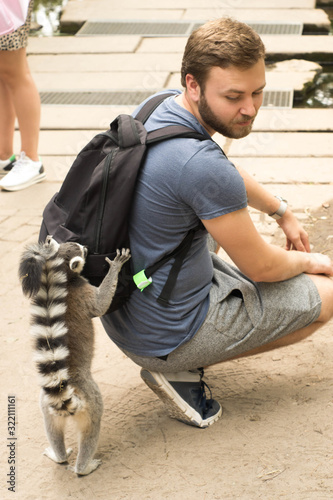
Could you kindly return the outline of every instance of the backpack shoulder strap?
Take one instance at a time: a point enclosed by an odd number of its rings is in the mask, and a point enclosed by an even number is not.
[[[211,139],[210,137],[205,135],[190,128],[182,125],[171,125],[169,126],[163,127],[152,131],[147,133],[147,144],[151,144],[160,141],[178,137],[183,138],[195,138],[201,140],[207,140]]]
[[[158,106],[167,98],[176,95],[174,92],[166,92],[168,93],[158,94],[151,98],[146,102],[135,116],[135,118],[143,123],[145,123],[149,117]]]
[[[147,144],[149,144],[176,137],[182,137],[195,138],[201,140],[211,139],[210,138],[188,127],[180,125],[169,125],[171,126],[162,127],[158,129],[151,131],[147,134]],[[136,115],[134,118],[144,124],[159,105],[167,98],[171,96],[176,96],[175,92],[168,92],[166,93],[156,95],[147,101]]]
[[[170,253],[161,258],[159,261],[133,276],[132,291],[137,287],[141,289],[137,283],[135,277],[138,276],[143,276],[147,283],[141,288],[143,288],[151,281],[150,277],[161,267],[172,258],[174,258],[174,260],[166,282],[157,300],[162,306],[168,306],[170,297],[176,282],[179,272],[192,243],[194,237],[197,231],[205,229],[201,221],[197,226],[189,231],[179,245]]]
[[[174,253],[174,261],[170,271],[166,282],[163,287],[162,291],[157,299],[157,302],[165,307],[169,305],[169,301],[173,290],[175,286],[179,272],[187,254],[190,248],[196,231],[202,227],[200,226],[194,229],[190,230]]]

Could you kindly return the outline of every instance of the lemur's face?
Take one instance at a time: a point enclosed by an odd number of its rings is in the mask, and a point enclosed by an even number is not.
[[[76,273],[81,273],[85,263],[88,252],[87,247],[77,243],[73,242],[64,243],[59,245],[58,255],[63,258],[68,265],[70,270]]]
[[[88,248],[87,247],[75,242],[69,242],[60,244],[49,235],[45,241],[44,246],[49,253],[50,257],[58,256],[62,258],[67,265],[69,269],[74,272],[80,274],[84,266],[88,252]]]

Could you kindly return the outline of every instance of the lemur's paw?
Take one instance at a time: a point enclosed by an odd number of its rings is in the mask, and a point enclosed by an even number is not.
[[[117,253],[116,256],[112,262],[108,257],[105,257],[105,259],[109,264],[111,267],[112,263],[115,263],[122,265],[131,258],[130,251],[130,249],[125,249],[123,248],[121,252],[121,254],[119,249],[117,249]]]
[[[101,465],[102,461],[98,459],[94,459],[89,462],[89,463],[84,469],[80,468],[76,465],[72,470],[79,475],[87,475],[94,471],[95,470]]]
[[[53,449],[50,447],[49,447],[44,450],[43,454],[52,460],[57,463],[62,463],[67,462],[68,457],[70,456],[73,450],[70,448],[69,447],[66,451],[66,456],[61,458],[57,456]]]

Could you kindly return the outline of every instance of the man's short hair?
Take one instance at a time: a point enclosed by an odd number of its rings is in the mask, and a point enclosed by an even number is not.
[[[181,71],[181,85],[186,88],[186,74],[192,74],[203,91],[210,68],[217,66],[217,67],[226,68],[230,66],[235,66],[242,69],[248,69],[258,62],[260,59],[265,57],[265,47],[259,35],[249,26],[236,20],[229,18],[222,18],[208,22],[200,27],[191,34],[186,45],[183,57]]]

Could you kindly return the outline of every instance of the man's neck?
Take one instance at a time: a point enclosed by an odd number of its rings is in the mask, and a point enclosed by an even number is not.
[[[175,97],[175,101],[176,101],[178,105],[185,109],[193,115],[198,121],[206,130],[210,136],[214,135],[215,131],[207,127],[203,121],[202,120],[196,104],[188,98],[188,96],[185,91]]]
[[[182,92],[182,93],[177,96],[176,96],[175,100],[177,103],[178,104],[185,109],[195,116],[195,114],[185,92]]]

